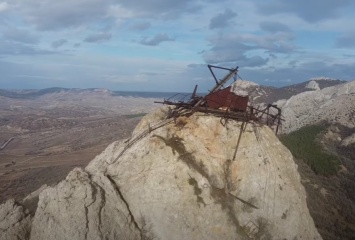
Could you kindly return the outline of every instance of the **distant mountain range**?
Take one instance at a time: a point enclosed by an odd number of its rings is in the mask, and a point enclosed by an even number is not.
[[[93,88],[83,89],[75,88],[71,88],[51,87],[53,88],[37,89],[13,90],[8,90],[0,89],[0,96],[15,99],[33,99],[47,95],[52,94],[64,93],[69,94],[85,94],[83,93],[92,94],[106,94],[110,96],[134,97],[147,98],[169,98],[179,93],[174,92],[152,92],[130,91],[112,91],[107,89],[101,88]]]
[[[113,96],[152,98],[168,98],[178,93],[172,92],[152,92],[130,91],[113,91],[101,88],[90,88],[86,89],[53,87],[52,88],[38,89],[14,90],[8,90],[0,89],[0,96],[17,99],[31,99],[40,97],[45,95],[59,93],[71,93],[75,94],[82,93],[104,93]],[[345,83],[346,81],[327,78],[313,78],[308,81],[283,87],[279,88],[260,85],[251,85],[249,89],[251,93],[252,99],[254,99],[256,103],[263,102],[271,103],[281,99],[287,99],[294,95],[298,94],[305,91],[314,90],[311,88],[307,88],[310,82],[316,82],[319,86],[320,89]]]
[[[49,94],[65,92],[72,93],[93,92],[97,92],[112,93],[110,90],[97,88],[82,89],[76,88],[69,88],[53,87],[51,88],[39,89],[35,89],[15,90],[6,90],[0,89],[0,96],[6,97],[9,98],[18,98],[22,99],[31,98],[36,98],[45,95]]]

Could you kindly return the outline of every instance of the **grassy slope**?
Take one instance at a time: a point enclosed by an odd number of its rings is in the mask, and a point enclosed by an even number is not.
[[[301,159],[307,163],[316,174],[328,175],[332,175],[336,174],[339,168],[339,159],[334,155],[328,153],[324,151],[320,145],[316,141],[316,136],[327,128],[321,125],[313,125],[311,126],[307,126],[289,134],[280,137],[281,142],[291,151],[294,157]]]

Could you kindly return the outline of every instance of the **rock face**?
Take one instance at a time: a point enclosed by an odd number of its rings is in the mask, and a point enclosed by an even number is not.
[[[29,239],[31,224],[31,219],[28,211],[24,210],[24,208],[16,203],[12,198],[5,203],[0,206],[0,240],[24,240]]]
[[[315,81],[313,80],[311,80],[306,86],[305,88],[308,89],[316,90],[320,90],[319,84]]]
[[[306,125],[316,123],[324,120],[330,122],[337,123],[351,128],[355,126],[355,81],[354,81],[343,84],[326,88],[316,91],[310,91],[301,93],[294,96],[287,100],[278,100],[275,104],[282,108],[282,114],[285,120],[282,127],[282,131],[286,133],[294,131]]]
[[[231,88],[231,92],[233,92],[237,95],[242,96],[246,96],[250,95],[250,92],[255,90],[258,85],[259,87],[259,85],[253,82],[239,79],[233,83]]]
[[[234,239],[321,239],[307,208],[305,191],[300,182],[297,166],[293,161],[291,153],[282,145],[269,127],[247,124],[242,134],[237,151],[236,147],[241,127],[241,122],[229,120],[225,126],[221,124],[220,118],[195,113],[189,117],[179,117],[176,121],[166,120],[166,112],[161,109],[146,116],[136,128],[131,139],[124,142],[114,142],[83,170],[78,168],[73,170],[64,181],[55,186],[44,189],[40,195],[37,210],[33,219],[30,240],[55,239]]]

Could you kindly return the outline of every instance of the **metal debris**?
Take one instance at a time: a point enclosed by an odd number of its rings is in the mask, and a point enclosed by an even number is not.
[[[207,65],[216,83],[210,92],[210,93],[204,96],[196,96],[197,88],[196,84],[190,99],[186,101],[175,101],[171,100],[174,96],[161,102],[154,102],[159,103],[176,106],[176,108],[168,115],[175,118],[181,115],[181,110],[190,110],[191,114],[195,112],[202,112],[212,114],[221,117],[227,122],[228,119],[233,119],[237,120],[247,123],[252,121],[258,123],[263,124],[275,129],[275,134],[277,134],[282,120],[281,113],[281,109],[275,105],[269,104],[263,109],[250,105],[249,96],[244,96],[238,95],[231,91],[231,86],[224,88],[223,86],[232,78],[236,81],[238,74],[238,67],[234,68],[228,68],[210,65]],[[215,68],[228,71],[228,73],[220,80],[217,79],[213,69]]]

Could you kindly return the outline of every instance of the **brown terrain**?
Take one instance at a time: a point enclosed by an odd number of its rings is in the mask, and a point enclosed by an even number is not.
[[[112,142],[128,137],[143,115],[157,106],[153,103],[155,99],[113,96],[105,91],[96,90],[66,91],[60,91],[39,96],[23,97],[19,96],[13,97],[0,97],[0,204],[11,197],[19,200],[40,187],[44,184],[53,185],[64,179],[69,172],[75,167],[84,167],[98,154],[103,151]]]

